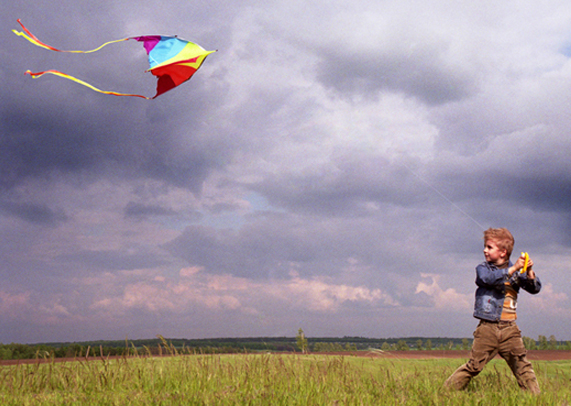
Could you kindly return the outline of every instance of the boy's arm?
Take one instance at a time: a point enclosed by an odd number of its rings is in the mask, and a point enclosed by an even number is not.
[[[536,276],[535,272],[532,268],[533,266],[533,262],[530,258],[528,264],[527,272],[519,275],[520,282],[523,289],[532,294],[537,294],[541,289],[541,283],[540,279]]]
[[[522,277],[523,279],[522,288],[528,292],[532,294],[538,294],[541,289],[542,284],[541,283],[540,279],[536,276],[532,279],[528,276],[524,275]]]
[[[491,289],[503,289],[507,280],[508,280],[511,275],[508,268],[499,269],[490,267],[487,263],[484,262],[476,267],[476,286],[483,287]]]

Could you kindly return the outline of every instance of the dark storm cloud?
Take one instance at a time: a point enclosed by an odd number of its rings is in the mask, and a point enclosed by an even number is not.
[[[97,160],[97,142],[93,140],[96,135],[90,131],[85,122],[72,112],[64,113],[56,109],[48,114],[40,112],[32,117],[21,112],[26,109],[22,106],[16,110],[7,111],[2,108],[2,133],[10,135],[0,138],[0,147],[4,153],[0,156],[0,170],[3,187],[13,187],[29,177],[45,177],[55,170],[64,173],[80,171],[94,166]]]
[[[207,268],[208,272],[217,273],[227,273],[251,278],[284,277],[289,273],[289,262],[309,262],[315,260],[317,246],[308,237],[299,234],[302,230],[295,231],[295,227],[287,221],[280,220],[272,216],[273,220],[262,221],[243,228],[238,231],[228,229],[222,230],[207,227],[197,226],[187,227],[181,235],[173,241],[165,245],[165,248],[178,257],[183,258],[191,264]]]
[[[506,189],[513,199],[523,203],[521,204],[537,210],[554,211],[564,213],[571,213],[571,179],[568,174],[557,174],[555,173],[551,176],[535,176],[530,178],[506,179],[505,183]]]
[[[417,98],[428,105],[437,105],[460,100],[474,93],[475,89],[474,79],[460,69],[449,66],[439,56],[437,52],[432,53],[428,51],[421,55],[410,55],[359,53],[349,50],[344,49],[340,51],[327,51],[320,54],[321,59],[317,68],[317,79],[325,85],[347,95],[364,95],[375,96],[383,89]]]
[[[424,194],[419,192],[417,188],[417,181],[404,163],[396,162],[390,162],[382,158],[364,157],[351,153],[339,157],[331,162],[331,167],[325,167],[321,173],[280,176],[281,175],[267,176],[262,182],[249,186],[254,190],[266,196],[271,203],[278,207],[284,207],[296,211],[328,216],[369,216],[370,212],[367,207],[367,203],[392,203],[405,206],[417,203],[425,198]]]
[[[11,188],[29,179],[63,175],[84,176],[82,180],[96,179],[106,173],[125,178],[149,177],[198,191],[217,158],[207,144],[198,144],[183,150],[178,145],[180,138],[185,137],[187,145],[193,137],[193,130],[177,133],[163,108],[153,109],[149,115],[144,114],[137,105],[108,99],[99,107],[86,109],[86,99],[69,105],[59,100],[36,110],[26,107],[22,103],[1,107],[2,122],[0,129],[6,136],[0,137],[0,148],[3,152],[0,157],[0,183],[5,188]],[[99,97],[89,94],[88,99]],[[192,115],[184,117],[192,121]]]
[[[67,221],[67,217],[63,209],[60,208],[56,209],[52,209],[45,204],[41,204],[18,202],[0,201],[0,213],[7,215],[14,216],[26,221],[37,224],[42,225],[54,226],[61,222]]]
[[[445,195],[454,200],[465,200],[483,198],[502,200],[521,207],[536,211],[548,211],[564,214],[571,211],[571,177],[569,173],[569,165],[564,152],[570,144],[566,141],[557,141],[561,136],[556,133],[535,136],[536,141],[528,143],[532,135],[527,136],[520,146],[512,137],[501,136],[483,152],[449,162],[444,159],[436,159],[426,167],[431,175],[430,179]],[[507,141],[500,141],[505,137]]]
[[[175,216],[178,214],[174,210],[156,205],[149,205],[132,202],[129,202],[124,210],[125,216],[140,219],[149,217],[160,216]]]
[[[571,179],[567,173],[559,173],[555,172],[551,175],[542,175],[531,173],[514,174],[508,175],[490,171],[482,172],[478,171],[472,175],[474,179],[468,188],[462,184],[466,185],[467,176],[460,177],[453,173],[446,176],[446,180],[443,184],[450,197],[456,199],[467,199],[485,196],[489,198],[508,201],[521,207],[536,211],[557,212],[563,214],[571,212]],[[493,184],[487,183],[478,184],[477,180],[483,177],[498,177]]]
[[[276,278],[280,280],[289,278],[292,271],[304,276],[326,275],[333,277],[342,275],[350,257],[371,268],[371,273],[351,275],[354,283],[361,278],[375,284],[382,275],[387,275],[384,271],[397,269],[404,274],[417,272],[414,268],[406,269],[398,265],[400,261],[389,254],[396,244],[404,251],[411,248],[399,239],[406,237],[411,242],[421,237],[402,226],[414,218],[403,212],[401,217],[395,214],[393,218],[379,218],[379,214],[365,218],[350,218],[335,221],[331,217],[323,218],[312,215],[297,215],[290,213],[262,213],[251,217],[247,223],[238,230],[196,226],[188,226],[180,236],[162,246],[176,257],[181,258],[194,266],[204,267],[209,274],[229,274],[254,279],[267,279]],[[421,212],[414,215],[422,217]],[[383,221],[382,227],[378,222]]]
[[[113,271],[118,270],[131,270],[145,268],[151,268],[163,265],[168,262],[155,252],[149,252],[144,249],[132,249],[131,252],[111,250],[80,250],[70,254],[60,256],[56,259],[64,263],[75,264],[76,269],[93,270],[105,269]]]

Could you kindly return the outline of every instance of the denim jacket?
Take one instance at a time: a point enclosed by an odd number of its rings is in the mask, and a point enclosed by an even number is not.
[[[541,283],[538,277],[533,280],[528,279],[526,274],[522,274],[515,272],[510,279],[508,275],[508,269],[513,265],[510,261],[508,267],[500,269],[488,262],[484,262],[476,267],[476,284],[478,287],[475,294],[474,318],[490,321],[499,321],[501,316],[505,295],[505,282],[509,280],[516,292],[521,288],[532,294],[538,293],[541,288]]]

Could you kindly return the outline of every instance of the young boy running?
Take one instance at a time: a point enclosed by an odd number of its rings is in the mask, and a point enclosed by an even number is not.
[[[457,369],[445,382],[446,387],[457,389],[464,389],[472,378],[479,374],[487,363],[498,354],[507,362],[521,388],[538,395],[540,391],[531,363],[527,360],[521,332],[515,323],[518,292],[522,288],[533,295],[541,290],[541,283],[533,270],[533,261],[529,259],[526,272],[522,273],[525,263],[525,255],[520,256],[514,265],[509,260],[514,244],[514,238],[506,228],[490,229],[484,231],[484,255],[486,261],[476,267],[476,285],[474,317],[480,320],[474,334],[474,339],[469,362]]]

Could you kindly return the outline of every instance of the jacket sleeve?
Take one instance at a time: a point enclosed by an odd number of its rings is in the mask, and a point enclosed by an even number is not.
[[[531,280],[527,278],[527,274],[524,274],[519,276],[519,283],[522,288],[528,292],[532,294],[538,294],[541,289],[542,285],[540,279],[536,276],[534,280]]]
[[[494,289],[503,290],[505,287],[505,283],[508,279],[508,268],[500,269],[490,266],[486,263],[482,263],[476,267],[476,286],[482,287],[490,289]]]

